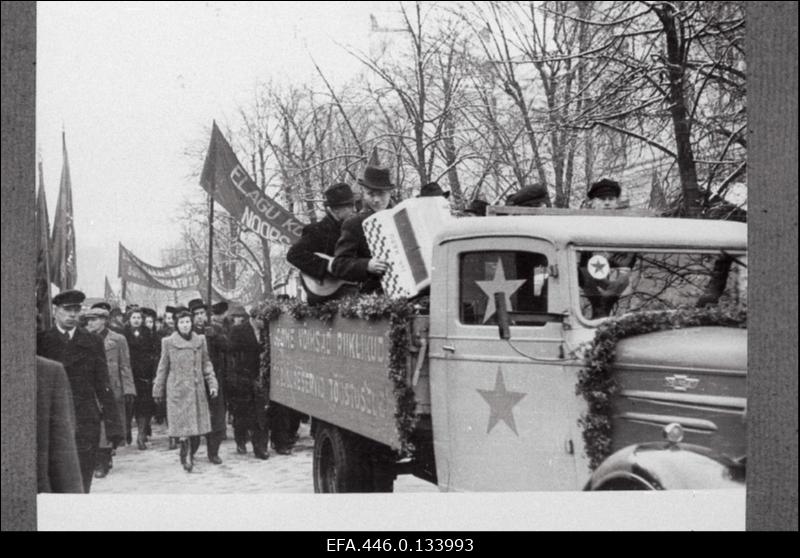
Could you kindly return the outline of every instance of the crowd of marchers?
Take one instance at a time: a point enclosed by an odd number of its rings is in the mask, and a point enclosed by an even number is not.
[[[190,300],[186,306],[167,306],[160,317],[155,310],[130,304],[124,313],[107,302],[99,302],[84,310],[85,295],[77,290],[66,290],[53,297],[54,326],[40,333],[37,340],[38,450],[38,486],[40,492],[90,493],[92,479],[105,477],[112,471],[114,451],[123,444],[135,444],[139,451],[147,451],[153,422],[166,423],[170,450],[176,450],[182,468],[191,473],[201,441],[205,436],[208,462],[222,464],[218,449],[227,435],[227,424],[232,423],[237,453],[247,454],[249,441],[256,459],[269,459],[270,445],[277,454],[289,455],[296,440],[301,416],[279,404],[268,405],[267,390],[261,381],[260,362],[263,322],[240,305],[222,302],[209,306],[200,299]]]
[[[201,299],[190,300],[186,306],[167,306],[160,317],[155,310],[128,304],[125,311],[101,301],[83,312],[84,293],[69,289],[53,297],[54,326],[40,333],[37,341],[38,407],[38,476],[40,492],[90,492],[92,479],[105,477],[112,470],[114,450],[123,444],[134,443],[140,451],[147,451],[152,421],[166,422],[171,450],[177,450],[181,467],[191,473],[202,436],[206,438],[207,460],[220,465],[219,447],[226,436],[228,420],[232,421],[237,453],[247,454],[250,441],[255,458],[268,459],[270,446],[279,454],[290,454],[303,415],[269,400],[260,372],[261,336],[265,334],[263,321],[240,305],[222,302],[209,306]],[[348,183],[337,183],[325,190],[325,218],[304,228],[301,238],[287,251],[287,261],[301,271],[307,303],[316,304],[349,295],[382,292],[381,279],[391,263],[372,256],[362,225],[367,218],[390,207],[395,187],[388,168],[367,165],[357,180],[361,192],[358,198]],[[618,182],[604,178],[588,187],[588,204],[595,209],[617,209],[621,191]],[[505,201],[510,206],[551,207],[547,186],[536,183],[513,192]],[[464,216],[486,216],[489,203],[476,198],[460,213]],[[436,182],[422,185],[418,197],[450,197]],[[334,285],[327,293],[314,288],[326,283]]]

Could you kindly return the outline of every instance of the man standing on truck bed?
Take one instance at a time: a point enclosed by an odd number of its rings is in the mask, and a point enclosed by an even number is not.
[[[303,285],[306,291],[308,304],[319,304],[328,300],[343,296],[345,289],[353,290],[352,286],[331,276],[331,267],[335,248],[340,235],[343,222],[355,214],[355,198],[351,188],[347,183],[341,182],[333,185],[324,192],[325,217],[321,221],[307,225],[303,228],[302,237],[287,251],[286,260],[302,272]],[[325,294],[329,289],[331,294]]]
[[[389,208],[392,190],[396,187],[391,182],[389,169],[368,165],[356,182],[362,187],[363,210],[356,215],[346,220],[342,225],[342,230],[335,249],[335,258],[331,266],[333,275],[341,279],[361,283],[360,293],[383,293],[379,277],[388,270],[388,262],[372,257],[362,225],[364,221],[374,213]]]

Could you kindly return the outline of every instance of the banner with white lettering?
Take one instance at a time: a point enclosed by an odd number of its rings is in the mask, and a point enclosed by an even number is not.
[[[181,290],[191,288],[196,288],[199,282],[199,274],[191,262],[165,267],[157,267],[146,263],[132,253],[120,243],[119,247],[118,276],[127,281],[155,289],[168,290]]]
[[[260,235],[264,239],[290,245],[300,238],[304,224],[296,219],[294,215],[260,190],[244,169],[227,141],[214,122],[212,129],[211,139],[200,181],[201,186],[214,197],[214,199],[245,226]]]

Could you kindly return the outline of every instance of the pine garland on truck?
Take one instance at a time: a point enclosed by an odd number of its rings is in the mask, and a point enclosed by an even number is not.
[[[428,311],[428,298],[411,301],[404,299],[392,299],[385,296],[375,294],[349,297],[324,303],[320,305],[312,305],[296,300],[280,300],[269,298],[262,302],[257,309],[257,314],[264,319],[267,329],[262,336],[261,381],[268,391],[270,380],[270,345],[267,325],[282,314],[288,314],[298,321],[314,319],[330,324],[337,315],[347,319],[376,320],[387,319],[390,323],[389,375],[393,383],[396,402],[395,420],[401,444],[401,454],[410,455],[414,448],[411,438],[416,422],[416,402],[413,389],[406,380],[410,355],[411,333],[411,322],[413,317]]]
[[[586,454],[590,461],[590,466],[593,471],[611,454],[613,401],[619,390],[613,371],[617,342],[627,337],[665,330],[702,326],[719,326],[741,328],[747,328],[747,313],[745,307],[728,308],[722,307],[699,308],[680,308],[675,310],[631,313],[616,319],[609,319],[600,325],[591,344],[584,357],[584,368],[580,371],[576,391],[585,398],[588,404],[588,410],[578,421],[582,428]]]

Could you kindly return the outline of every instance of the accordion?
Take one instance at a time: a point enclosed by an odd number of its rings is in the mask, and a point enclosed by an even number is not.
[[[384,293],[391,298],[414,297],[431,284],[431,265],[434,237],[452,217],[447,199],[438,196],[407,199],[391,209],[378,212],[363,221],[363,228],[372,256],[389,263],[389,270],[380,278]]]

